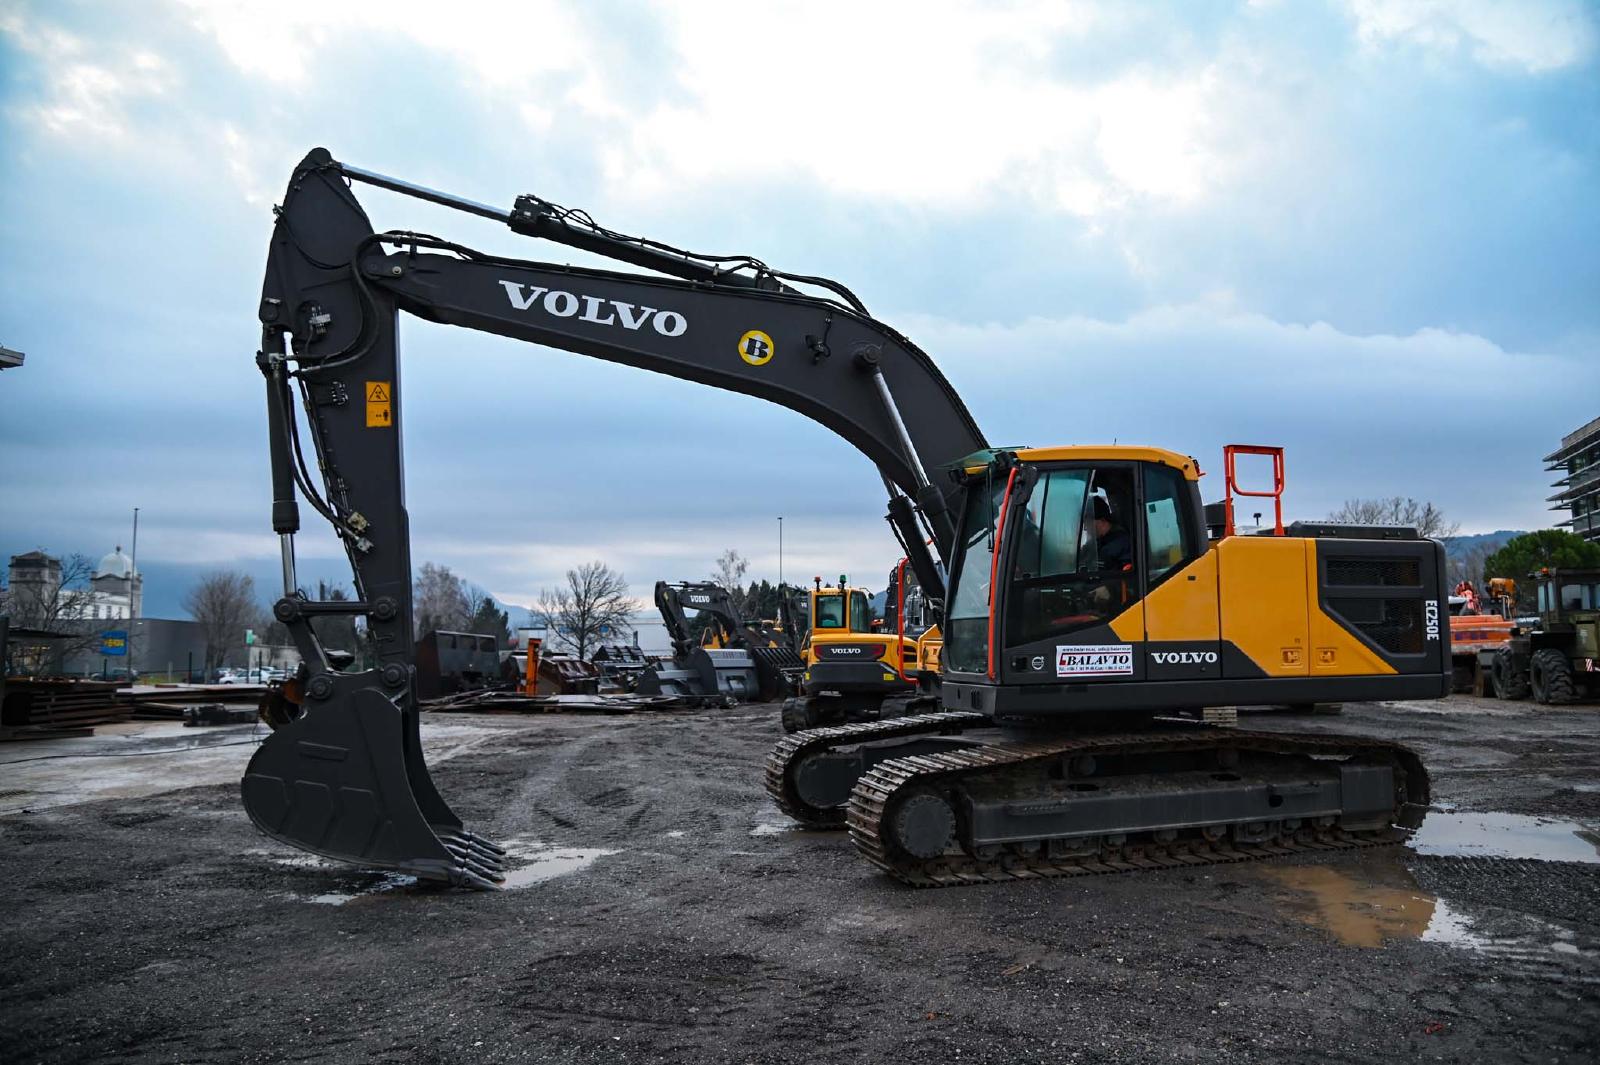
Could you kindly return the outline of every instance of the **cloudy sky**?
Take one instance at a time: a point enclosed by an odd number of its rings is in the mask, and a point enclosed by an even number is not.
[[[1600,15],[1584,0],[993,4],[533,2],[34,3],[0,0],[0,343],[28,354],[26,367],[0,375],[0,550],[109,551],[141,507],[139,552],[156,612],[173,612],[183,584],[207,566],[244,565],[270,584],[273,560],[254,311],[273,206],[295,161],[319,143],[342,160],[500,205],[527,191],[589,210],[609,226],[691,247],[750,252],[782,269],[837,277],[934,356],[997,444],[1153,443],[1194,454],[1211,469],[1228,441],[1286,445],[1292,515],[1323,516],[1347,497],[1400,494],[1435,500],[1469,532],[1548,525],[1541,456],[1600,406]],[[405,455],[416,559],[443,562],[508,602],[526,603],[570,565],[596,557],[623,569],[641,595],[655,579],[700,577],[730,545],[753,559],[752,576],[777,577],[777,515],[785,516],[785,576],[848,573],[877,588],[895,555],[873,467],[819,427],[765,403],[582,358],[414,321],[402,326],[410,401]],[[492,224],[361,188],[378,228],[425,228],[490,251],[567,260]],[[302,536],[303,574],[345,575],[331,536]]]

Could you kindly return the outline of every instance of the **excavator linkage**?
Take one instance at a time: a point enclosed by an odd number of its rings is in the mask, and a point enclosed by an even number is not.
[[[477,888],[491,888],[503,878],[504,851],[465,829],[429,777],[419,739],[411,556],[401,448],[406,390],[398,353],[399,313],[645,369],[780,403],[842,435],[874,461],[896,500],[917,494],[934,528],[948,531],[947,488],[928,483],[927,467],[985,447],[976,422],[930,358],[901,334],[872,318],[849,290],[824,278],[777,273],[755,259],[700,256],[615,233],[532,195],[499,209],[342,164],[316,148],[295,168],[276,216],[258,311],[262,340],[255,361],[266,383],[273,529],[280,539],[284,591],[273,610],[303,659],[300,673],[261,714],[275,729],[252,759],[240,790],[251,820],[274,839],[329,858]],[[410,230],[376,232],[351,187],[357,181],[499,223],[517,233],[653,271],[618,272],[492,255]],[[747,635],[751,650],[691,648],[702,666],[701,689],[708,696],[788,695],[800,663],[767,637]],[[302,501],[332,526],[352,563],[353,599],[311,602],[296,577],[294,551]],[[327,615],[358,618],[371,671],[355,673],[317,638],[312,622]],[[907,504],[891,512],[914,526]]]
[[[436,791],[423,758],[415,709],[403,709],[379,688],[368,685],[354,689],[346,699],[312,702],[304,713],[271,733],[252,757],[241,785],[243,804],[256,827],[274,839],[332,859],[393,870],[458,886],[493,889],[504,879],[504,850],[468,831]]]

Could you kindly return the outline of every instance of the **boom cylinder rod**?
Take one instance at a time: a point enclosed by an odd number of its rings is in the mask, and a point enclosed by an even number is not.
[[[424,200],[509,224],[512,216],[511,212],[416,184],[343,163],[335,163],[338,170],[352,179]]]
[[[547,211],[536,197],[519,197],[515,209],[508,211],[424,186],[343,163],[336,163],[337,169],[351,179],[504,223],[518,233],[551,241],[688,280],[798,294],[796,290],[770,277],[753,277],[732,272],[713,265],[571,224]]]
[[[280,545],[284,596],[291,597],[297,593],[298,589],[295,562],[293,539],[293,533],[280,533]]]
[[[881,366],[874,359],[868,367],[870,375],[919,488],[927,488],[930,483],[914,445],[882,372]]]

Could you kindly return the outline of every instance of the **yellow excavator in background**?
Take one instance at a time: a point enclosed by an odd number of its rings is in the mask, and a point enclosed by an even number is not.
[[[933,606],[926,599],[906,559],[901,559],[890,573],[882,618],[872,618],[871,593],[849,585],[847,577],[841,574],[838,585],[824,585],[818,576],[810,593],[812,626],[800,650],[805,667],[801,694],[784,702],[781,720],[786,733],[832,724],[900,716],[917,709],[937,707],[936,699],[924,689],[921,640],[932,627]]]

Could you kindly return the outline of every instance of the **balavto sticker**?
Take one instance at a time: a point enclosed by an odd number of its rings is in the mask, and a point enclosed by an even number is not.
[[[1128,644],[1105,644],[1101,645],[1058,645],[1056,653],[1056,671],[1058,677],[1081,677],[1133,675],[1133,655],[1132,646]]]

